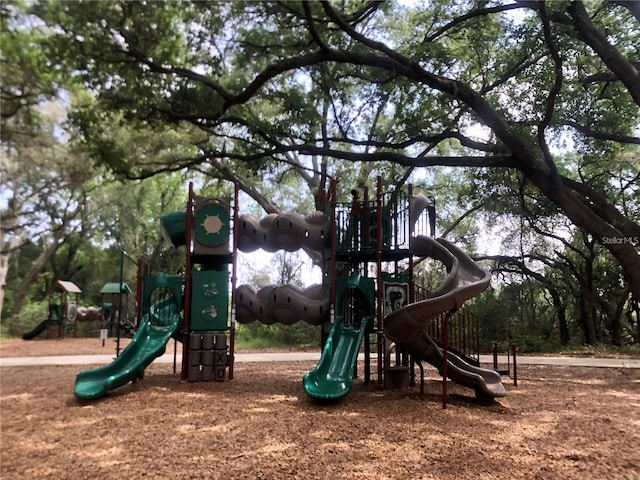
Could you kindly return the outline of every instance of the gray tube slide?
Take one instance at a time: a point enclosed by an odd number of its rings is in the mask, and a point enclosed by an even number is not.
[[[302,290],[290,285],[275,286],[271,285],[257,290],[249,285],[240,285],[236,291],[236,320],[240,323],[250,323],[256,320],[268,325],[278,322],[287,325],[292,325],[302,320],[312,325],[320,325],[329,318],[330,301],[329,292],[320,285],[313,285]]]
[[[483,270],[465,253],[444,239],[435,240],[429,237],[419,236],[412,240],[411,251],[418,256],[427,256],[440,261],[446,266],[448,274],[444,282],[428,299],[408,305],[392,312],[384,319],[385,334],[400,347],[413,354],[416,359],[427,361],[441,371],[443,352],[424,330],[426,326],[442,313],[457,309],[467,300],[478,295],[488,287],[490,282],[490,273]],[[447,352],[447,366],[449,378],[464,386],[474,389],[477,398],[482,399],[505,396],[506,392],[499,374],[494,371],[473,366],[451,352]]]
[[[239,217],[238,236],[238,248],[244,252],[252,252],[261,248],[266,251],[273,252],[282,249],[290,252],[302,249],[308,252],[321,252],[323,248],[329,246],[330,238],[330,229],[331,223],[329,218],[321,212],[315,212],[305,217],[297,213],[271,214],[261,219],[251,215],[243,215]]]
[[[325,214],[317,211],[305,217],[296,213],[272,214],[260,219],[252,215],[239,216],[238,235],[238,248],[244,252],[252,252],[259,249],[272,252],[282,249],[290,252],[302,249],[315,261],[320,261],[323,248],[329,247],[331,222]],[[268,325],[278,322],[289,326],[301,320],[313,325],[320,325],[329,319],[329,292],[320,285],[315,285],[302,290],[290,285],[275,286],[271,285],[258,290],[248,285],[240,285],[236,291],[236,320],[240,323],[250,323],[257,320]]]

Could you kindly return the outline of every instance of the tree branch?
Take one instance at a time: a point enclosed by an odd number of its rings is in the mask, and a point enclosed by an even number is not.
[[[442,27],[432,34],[425,38],[424,42],[432,42],[452,28],[470,19],[495,13],[503,12],[515,9],[524,8],[520,5],[516,4],[508,4],[487,8],[482,8],[470,11],[467,14],[461,15]]]
[[[629,10],[629,11],[640,23],[640,2],[633,0],[610,0],[608,3],[623,7]]]
[[[557,168],[554,162],[545,137],[545,132],[551,123],[555,107],[555,101],[561,89],[563,79],[562,64],[562,60],[556,45],[552,37],[551,28],[544,1],[540,3],[538,11],[543,25],[544,38],[552,58],[554,66],[554,83],[547,98],[543,119],[538,125],[537,134],[538,142],[546,163],[552,174],[551,178],[555,181],[559,181]]]
[[[607,197],[600,193],[595,191],[585,184],[566,177],[561,177],[562,183],[573,191],[578,193],[583,200],[588,200],[588,202],[584,201],[585,207],[590,209],[602,219],[603,219],[623,236],[636,236],[640,237],[640,226],[629,218],[621,214],[615,206]]]
[[[585,136],[596,139],[601,140],[640,145],[640,137],[618,135],[613,133],[604,132],[593,130],[572,120],[567,120],[562,123],[564,125],[570,126],[578,131]]]
[[[613,46],[608,42],[607,38],[596,29],[589,16],[583,3],[579,1],[573,1],[567,9],[573,20],[573,24],[578,34],[579,38],[591,47],[613,73],[618,77],[628,90],[636,104],[640,106],[640,71],[629,61]]]
[[[485,207],[490,201],[495,199],[498,195],[493,195],[485,199],[465,212],[446,228],[439,237],[445,237],[452,231],[466,218]]]

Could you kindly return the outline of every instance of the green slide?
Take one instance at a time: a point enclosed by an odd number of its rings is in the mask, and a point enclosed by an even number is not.
[[[359,329],[345,327],[342,316],[337,316],[325,345],[318,365],[311,371],[304,375],[302,382],[303,388],[306,394],[315,399],[324,400],[337,400],[348,394],[352,387],[355,364],[367,325],[371,317],[366,317],[362,320]]]
[[[29,332],[23,334],[22,337],[23,340],[32,340],[46,330],[47,323],[46,319],[39,324],[32,330]]]
[[[74,389],[75,397],[82,399],[95,399],[105,396],[109,391],[142,377],[145,369],[154,359],[162,355],[165,351],[167,343],[180,324],[180,316],[176,304],[171,297],[156,303],[152,306],[150,315],[145,315],[141,325],[130,343],[112,363],[98,368],[82,372],[77,376]]]

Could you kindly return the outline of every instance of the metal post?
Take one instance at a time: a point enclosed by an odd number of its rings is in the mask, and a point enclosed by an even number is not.
[[[330,185],[331,211],[331,227],[330,231],[331,257],[329,269],[330,277],[330,300],[331,310],[334,311],[337,298],[337,263],[336,259],[337,249],[337,236],[336,215],[337,189],[336,180],[332,178]],[[333,318],[331,318],[331,322],[333,322]]]
[[[121,249],[120,264],[119,292],[118,299],[119,297],[118,313],[118,317],[116,327],[116,357],[120,356],[119,355],[120,349],[120,324],[122,320],[122,315],[123,311],[122,306],[122,292],[123,288],[124,264],[124,257],[125,253],[123,249]]]
[[[337,252],[337,237],[336,214],[337,192],[337,184],[336,180],[332,178],[330,184],[331,219],[330,237],[331,252],[329,269],[330,281],[330,326],[332,327],[335,321],[335,311],[337,299],[337,262],[336,258]]]
[[[136,330],[139,328],[142,315],[142,306],[143,286],[146,267],[146,262],[142,259],[138,259],[137,268],[137,274],[136,297]]]
[[[516,387],[518,386],[517,381],[517,367],[516,360],[517,348],[516,343],[512,344],[513,365],[513,376],[514,386]]]
[[[121,255],[120,258],[120,268],[119,291],[118,296],[119,300],[118,311],[118,316],[116,328],[116,357],[119,357],[120,347],[121,330],[120,325],[122,321],[123,313],[123,298],[124,276],[124,262],[125,258],[132,262],[133,264],[138,265],[138,262],[128,255],[124,248],[120,248]],[[138,293],[136,290],[136,302]],[[127,309],[128,311],[128,304]]]
[[[494,370],[497,370],[498,368],[498,343],[494,341],[493,344],[493,366]]]
[[[423,366],[421,361],[417,359],[417,363],[420,371],[420,393],[423,394],[424,394],[424,366]]]
[[[186,380],[188,367],[189,337],[191,306],[192,273],[191,270],[192,266],[191,262],[192,244],[193,208],[194,193],[193,188],[193,182],[189,182],[189,186],[188,199],[186,213],[186,222],[185,245],[186,252],[185,267],[185,280],[184,301],[183,312],[184,310],[183,333],[183,353],[181,373],[181,380]]]
[[[364,354],[365,358],[364,369],[364,382],[366,386],[370,383],[371,369],[370,364],[371,356],[371,352],[370,337],[368,332],[365,332],[364,345]]]
[[[443,387],[442,392],[442,408],[446,410],[447,400],[447,387],[448,365],[448,324],[450,319],[453,314],[457,311],[454,309],[446,313],[443,319],[442,324],[442,383]]]
[[[383,372],[384,354],[384,334],[382,320],[382,309],[384,298],[382,272],[382,180],[382,176],[377,176],[376,217],[376,240],[377,238],[376,253],[377,287],[377,343],[378,353],[377,351],[378,362],[378,388],[384,388]]]
[[[446,315],[443,320],[442,324],[441,335],[442,335],[441,339],[443,347],[442,348],[442,364],[441,368],[442,372],[442,408],[446,410],[447,398],[447,385],[448,363],[448,327],[447,329],[448,321],[448,315]]]
[[[409,295],[408,302],[410,304],[415,303],[415,287],[414,264],[413,255],[411,252],[408,257],[408,297]],[[407,236],[408,236],[407,240],[409,251],[410,253],[414,234],[415,226],[411,221],[410,217],[408,223]],[[410,360],[410,384],[415,385],[415,373],[414,369],[415,363],[414,357],[410,354],[409,358]],[[408,195],[409,203],[413,193],[413,184],[408,184]],[[421,363],[419,368],[422,368]]]
[[[231,290],[231,314],[229,340],[229,381],[234,379],[235,345],[236,303],[237,264],[239,221],[239,186],[236,182],[234,186],[233,226],[232,261]]]

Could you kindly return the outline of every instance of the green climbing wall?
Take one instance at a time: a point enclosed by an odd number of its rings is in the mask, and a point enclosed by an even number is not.
[[[190,327],[193,331],[216,330],[226,330],[228,327],[228,310],[229,294],[228,290],[229,278],[229,273],[226,269],[221,271],[213,270],[194,270],[192,273],[192,291],[191,322]]]

